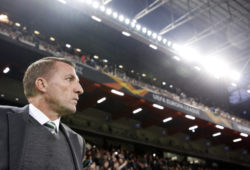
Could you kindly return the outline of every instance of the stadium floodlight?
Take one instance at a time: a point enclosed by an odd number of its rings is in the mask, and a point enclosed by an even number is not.
[[[98,55],[94,55],[93,58],[95,59],[99,59],[99,56]]]
[[[244,133],[240,133],[240,135],[244,137],[248,137],[248,134]]]
[[[146,34],[147,32],[147,28],[145,27],[142,28],[142,33]]]
[[[168,41],[167,45],[170,47],[171,47],[172,43],[171,41]]]
[[[65,46],[68,48],[71,48],[71,45],[67,43]]]
[[[221,134],[221,132],[218,132],[211,135],[214,137],[222,135]]]
[[[224,127],[220,125],[216,125],[215,127],[219,129],[222,129],[223,131]]]
[[[248,88],[247,93],[250,93],[250,89],[249,90]]]
[[[153,39],[156,39],[157,38],[157,34],[155,33],[153,33],[152,36]]]
[[[66,4],[67,3],[66,0],[56,0],[59,2],[63,4]]]
[[[159,49],[158,48],[156,45],[150,44],[149,47],[155,50]]]
[[[202,69],[198,66],[193,67],[196,69],[194,70],[200,71]]]
[[[105,101],[106,99],[106,97],[104,97],[98,100],[97,101],[98,105],[99,104]]]
[[[105,12],[105,8],[106,9],[104,5],[102,5],[99,7],[100,11]]]
[[[127,32],[123,31],[122,32],[123,35],[128,37],[132,35],[131,34]]]
[[[242,139],[240,138],[235,139],[233,141],[234,143],[242,141]]]
[[[119,21],[122,22],[124,21],[124,16],[123,15],[119,15]]]
[[[117,66],[121,69],[123,69],[123,65],[121,65]]]
[[[125,20],[125,24],[129,25],[130,23],[130,19],[126,18]]]
[[[95,9],[99,8],[100,4],[98,2],[94,1],[92,5],[94,9]]]
[[[166,82],[162,82],[162,85],[165,86],[166,84]]]
[[[190,115],[185,115],[186,118],[193,120],[195,120],[195,117]]]
[[[124,93],[120,91],[113,89],[112,88],[111,93],[121,96],[124,96]]]
[[[107,16],[108,15],[111,15],[112,13],[112,9],[108,8],[106,11]]]
[[[118,13],[117,12],[113,12],[113,17],[115,20],[118,16]]]
[[[177,56],[173,56],[173,57],[175,60],[180,61],[180,58]]]
[[[85,2],[89,5],[90,5],[94,2],[91,0],[86,0]]]
[[[162,39],[161,35],[160,37],[159,35],[157,38],[158,41],[161,41]]]
[[[189,127],[189,130],[192,131],[198,128],[198,125],[196,125]]]
[[[95,16],[91,16],[92,19],[98,22],[99,22],[103,21],[99,18]]]
[[[237,84],[235,83],[231,83],[231,84],[233,87],[237,87]]]
[[[188,61],[199,61],[200,57],[199,53],[194,49],[189,47],[181,46],[175,45],[174,47],[176,51],[179,55],[180,56]]]
[[[136,30],[139,31],[140,31],[141,27],[141,25],[140,24],[136,24]]]
[[[167,39],[164,38],[163,40],[163,44],[166,44],[167,43]]]
[[[103,59],[104,64],[105,63],[108,63],[108,60],[107,59]]]
[[[142,111],[144,109],[140,108],[138,108],[134,110],[133,113],[134,114],[136,114]]]
[[[158,109],[163,110],[165,108],[162,106],[157,104],[153,104],[153,108],[154,107]]]
[[[170,121],[174,118],[170,117],[169,117],[164,119],[163,118],[163,123],[165,123]]]
[[[229,73],[228,77],[232,80],[235,81],[239,81],[241,76],[240,73],[234,70],[234,71],[229,72]]]
[[[15,26],[20,27],[21,25],[21,24],[16,22],[15,25]]]
[[[148,36],[151,36],[152,35],[152,31],[150,30],[148,30],[147,33]]]
[[[6,74],[10,71],[10,68],[8,67],[6,67],[3,69],[3,73]]]

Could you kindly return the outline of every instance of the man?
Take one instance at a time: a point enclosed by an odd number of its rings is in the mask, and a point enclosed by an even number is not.
[[[83,91],[75,71],[74,64],[67,60],[62,58],[50,57],[46,57],[35,62],[29,66],[25,73],[23,80],[24,92],[29,103],[30,104],[22,108],[7,106],[0,106],[0,170],[82,170],[82,162],[85,150],[85,142],[82,137],[73,131],[67,126],[60,122],[60,118],[65,115],[74,113],[76,110],[76,106],[79,95],[83,93]]]

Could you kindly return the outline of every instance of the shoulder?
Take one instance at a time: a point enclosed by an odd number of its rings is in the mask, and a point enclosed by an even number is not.
[[[76,132],[74,131],[69,127],[65,124],[63,123],[61,123],[63,126],[65,130],[66,131],[70,134],[76,136],[79,142],[81,143],[85,143],[85,141],[83,137]]]
[[[22,113],[28,109],[28,105],[27,105],[23,107],[19,107],[4,105],[0,105],[0,114],[16,113]]]

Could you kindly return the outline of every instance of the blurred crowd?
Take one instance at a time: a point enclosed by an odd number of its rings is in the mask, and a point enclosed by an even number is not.
[[[131,152],[127,150],[124,150],[112,148],[109,149],[97,148],[94,144],[93,147],[89,144],[87,144],[87,148],[86,155],[85,159],[89,160],[90,164],[88,169],[93,170],[138,170],[136,169],[143,170],[206,170],[217,169],[215,168],[209,168],[204,165],[192,162],[188,162],[187,160],[177,161],[178,160],[173,160],[170,158],[164,158],[152,153],[153,154],[136,154],[135,152]]]
[[[90,66],[96,69],[96,70],[111,74],[122,79],[124,81],[143,88],[154,93],[162,95],[179,102],[199,109],[205,112],[209,112],[217,116],[220,116],[229,120],[248,126],[250,126],[250,122],[244,119],[234,116],[229,113],[224,111],[218,107],[211,107],[205,105],[197,98],[188,97],[180,88],[173,87],[172,85],[169,86],[170,90],[164,89],[153,82],[149,83],[143,82],[140,75],[130,76],[132,75],[127,73],[131,71],[126,72],[124,68],[122,69],[118,66],[114,64],[109,64],[104,60],[99,60],[93,55],[84,52],[79,49],[75,49],[71,47],[71,45],[66,46],[60,42],[56,42],[53,38],[41,34],[37,31],[31,30],[25,26],[21,26],[21,24],[13,22],[9,20],[4,21],[4,22],[0,20],[0,34],[8,37],[30,46],[49,53],[54,56],[71,58],[77,62]]]

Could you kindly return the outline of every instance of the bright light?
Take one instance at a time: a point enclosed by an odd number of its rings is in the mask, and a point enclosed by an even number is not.
[[[165,86],[166,84],[166,82],[162,82],[162,85]]]
[[[198,71],[200,71],[202,69],[198,66],[193,67]]]
[[[36,30],[35,29],[34,34],[39,35],[40,33],[40,32]]]
[[[216,125],[216,128],[220,129],[224,129],[224,127],[220,125]]]
[[[142,108],[139,108],[135,110],[134,109],[133,114],[136,114],[142,111]]]
[[[129,25],[130,23],[130,19],[126,18],[125,20],[125,24]]]
[[[237,87],[237,84],[235,83],[231,83],[232,86]]]
[[[0,22],[8,23],[9,21],[8,16],[4,14],[0,14]]]
[[[147,33],[148,36],[151,36],[152,35],[152,31],[148,30]]]
[[[15,26],[20,27],[22,25],[19,23],[15,23]]]
[[[163,44],[166,44],[167,41],[164,37],[163,42]]]
[[[211,135],[214,137],[222,135],[221,134],[221,132],[218,132]]]
[[[250,89],[246,91],[248,92],[246,93],[250,93]]]
[[[153,157],[156,157],[156,155],[157,154],[153,153]]]
[[[93,1],[93,8],[95,8],[95,9],[99,8],[99,3],[95,1],[94,3]]]
[[[172,42],[170,41],[168,41],[167,45],[170,47],[172,44]]]
[[[122,15],[119,16],[119,21],[122,22],[124,21],[124,16]]]
[[[228,75],[231,80],[235,81],[239,81],[241,76],[240,77],[240,73],[236,71],[232,71],[228,73],[230,74]]]
[[[155,33],[152,34],[153,39],[156,39],[157,38],[157,34]]]
[[[3,73],[6,74],[11,70],[9,69],[11,68],[7,67],[5,69],[4,67]]]
[[[185,115],[186,118],[193,120],[195,120],[195,117],[190,115]]]
[[[99,56],[95,55],[92,57],[95,59],[99,59]]]
[[[112,13],[112,9],[108,8],[106,11],[107,16],[108,15],[111,15]]]
[[[233,142],[239,142],[243,140],[240,138],[236,138],[238,139],[234,139]]]
[[[131,70],[131,73],[134,73],[134,70]]]
[[[127,32],[123,31],[122,33],[123,35],[128,37],[132,35],[131,34]]]
[[[106,8],[104,7],[106,6],[101,5],[100,8],[101,11],[104,12]]]
[[[107,59],[103,59],[104,64],[105,63],[108,63],[108,60]]]
[[[71,45],[67,43],[65,46],[68,48],[71,48]]]
[[[55,38],[54,37],[50,37],[50,41],[55,41]]]
[[[145,27],[144,28],[143,26],[142,31],[144,34],[147,32],[147,28]]]
[[[81,49],[77,48],[76,49],[77,52],[81,52]]]
[[[178,56],[174,56],[173,58],[178,61],[180,61],[180,58]]]
[[[86,0],[86,2],[89,6],[90,5],[92,4],[92,0]]]
[[[165,108],[162,106],[157,104],[153,104],[153,108],[154,107],[158,109],[163,110]]]
[[[189,131],[190,129],[191,131],[197,129],[198,127],[196,124],[195,126],[189,127]]]
[[[163,121],[163,123],[165,123],[170,121],[174,118],[171,117],[167,117],[169,118],[165,118]]]
[[[64,4],[68,3],[65,1],[67,0],[57,0],[60,2]]]
[[[158,47],[152,44],[150,44],[149,47],[155,50],[159,49],[158,48]]]
[[[123,65],[121,65],[117,66],[121,69],[123,68]]]
[[[193,48],[178,46],[178,44],[176,48],[175,46],[175,49],[180,56],[188,61],[198,61],[199,63],[200,57],[200,56],[198,52],[196,50],[192,49]]]
[[[124,93],[116,90],[114,89],[111,90],[112,93],[120,96],[124,96]]]
[[[143,72],[142,77],[146,77],[146,74],[144,73]]]
[[[244,137],[248,137],[248,134],[244,133],[240,133],[240,135]]]
[[[113,12],[113,18],[117,19],[116,18],[118,17],[118,13],[117,12]]]
[[[158,41],[161,41],[162,39],[161,35],[160,37],[159,35],[157,38]]]
[[[92,19],[98,22],[99,22],[103,21],[99,18],[95,16],[91,16]]]
[[[140,31],[141,27],[141,25],[137,24],[136,26],[136,30],[139,31]]]
[[[97,101],[98,105],[99,104],[105,101],[106,99],[106,97],[104,97],[98,100]]]

